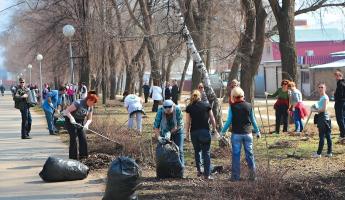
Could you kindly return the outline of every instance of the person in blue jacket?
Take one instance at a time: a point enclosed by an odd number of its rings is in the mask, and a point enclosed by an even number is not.
[[[258,138],[260,138],[260,131],[256,122],[253,109],[250,103],[244,101],[244,92],[240,87],[236,87],[231,91],[231,95],[233,102],[229,107],[227,120],[220,134],[224,136],[231,123],[232,125],[232,133],[231,137],[232,153],[232,164],[231,181],[240,181],[240,160],[241,150],[242,144],[244,147],[246,160],[250,170],[249,177],[250,180],[255,180],[256,178],[255,172],[256,168],[255,163],[253,150],[253,146],[252,125]]]
[[[60,88],[61,91],[56,90],[52,90],[49,92],[48,93],[46,98],[43,103],[42,107],[45,113],[50,136],[51,135],[57,135],[55,134],[59,131],[55,128],[54,123],[54,112],[60,112],[57,110],[59,99],[59,91],[60,93],[66,90],[63,89],[65,88]]]
[[[154,124],[154,130],[157,140],[159,136],[165,138],[169,137],[168,134],[172,134],[170,136],[170,140],[174,142],[179,148],[180,156],[179,154],[180,161],[183,167],[184,167],[184,128],[183,117],[181,108],[177,105],[175,105],[173,101],[169,99],[163,102],[163,106],[158,109],[155,119]]]

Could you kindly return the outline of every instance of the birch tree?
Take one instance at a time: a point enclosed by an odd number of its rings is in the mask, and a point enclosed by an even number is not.
[[[180,6],[182,5],[180,1],[178,2],[180,3],[175,3],[178,20],[179,24],[182,28],[183,39],[184,38],[185,39],[187,47],[191,53],[191,55],[192,59],[195,64],[201,75],[201,79],[204,85],[206,94],[208,99],[210,103],[214,109],[213,110],[216,120],[218,131],[222,126],[222,117],[221,104],[217,98],[217,97],[211,85],[207,70],[203,61],[195,45],[192,37],[185,23],[184,17],[181,13]]]

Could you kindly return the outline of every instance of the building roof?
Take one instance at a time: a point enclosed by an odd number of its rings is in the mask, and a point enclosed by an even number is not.
[[[334,68],[338,68],[345,67],[345,59],[341,59],[343,60],[340,60],[333,62],[321,65],[317,65],[312,67],[309,68],[311,69],[321,69]]]
[[[326,41],[338,41],[345,40],[345,36],[343,32],[335,28],[326,28],[324,29],[295,29],[295,32],[296,42],[307,42]],[[271,37],[271,38],[273,42],[279,42],[279,35],[275,35]]]
[[[340,52],[336,52],[329,54],[334,57],[341,56],[345,56],[345,51],[338,51]]]

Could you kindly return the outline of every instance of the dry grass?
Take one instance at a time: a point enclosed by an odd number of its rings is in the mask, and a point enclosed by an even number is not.
[[[152,124],[156,113],[148,112],[143,124],[143,135],[137,135],[135,131],[128,131],[126,127],[127,114],[121,103],[117,102],[106,107],[98,106],[91,128],[122,144],[116,145],[93,134],[88,134],[89,148],[94,161],[101,159],[106,160],[121,155],[131,156],[138,161],[143,169],[142,185],[138,190],[140,199],[146,200],[157,199],[238,199],[344,199],[344,184],[345,180],[344,173],[338,172],[345,169],[345,150],[343,145],[334,144],[339,133],[337,127],[333,126],[332,135],[334,158],[311,159],[310,155],[317,150],[318,136],[317,129],[310,121],[306,131],[302,136],[288,133],[281,134],[277,137],[267,133],[267,146],[265,140],[263,131],[263,138],[254,140],[254,153],[258,171],[258,180],[254,182],[246,180],[247,168],[243,161],[241,175],[245,180],[238,182],[230,182],[228,179],[230,171],[231,155],[231,147],[223,148],[218,148],[218,142],[213,141],[211,151],[213,165],[223,165],[225,170],[224,174],[215,174],[215,181],[206,181],[201,178],[196,177],[196,170],[194,166],[194,153],[191,143],[185,143],[186,179],[167,179],[161,180],[155,179],[154,156],[155,143],[151,143]],[[285,141],[287,145],[282,144],[279,148],[267,149],[268,145],[273,145],[280,141]],[[257,118],[259,125],[263,125],[268,133],[268,126],[267,119],[263,119],[263,123]],[[274,118],[270,118],[270,129],[274,131]],[[150,110],[151,104],[146,104],[145,111]],[[274,115],[274,110],[270,107],[269,113]],[[266,114],[264,106],[261,114]],[[293,123],[288,130],[293,130]],[[105,158],[99,153],[106,153]],[[97,163],[101,166],[106,167],[103,163]],[[224,104],[223,109],[228,107]],[[333,120],[333,125],[337,123]]]

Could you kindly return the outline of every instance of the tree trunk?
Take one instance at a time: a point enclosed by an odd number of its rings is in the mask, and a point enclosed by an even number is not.
[[[154,42],[152,35],[152,14],[150,8],[151,5],[148,4],[152,3],[147,1],[142,0],[138,0],[141,9],[141,13],[143,17],[143,22],[145,29],[146,34],[148,34],[143,38],[146,43],[151,65],[151,75],[154,83],[155,82],[159,82],[161,81],[161,77],[160,70],[158,63],[156,50]]]
[[[172,66],[174,62],[175,59],[173,55],[171,53],[168,58],[168,63],[166,69],[165,80],[169,82],[170,80],[170,76],[172,68]]]
[[[246,97],[245,96],[246,101],[251,102],[252,102],[253,96],[253,82],[254,78],[252,72],[253,72],[252,67],[250,64],[250,62],[253,50],[253,45],[255,37],[255,19],[256,15],[255,6],[252,0],[241,0],[242,4],[242,8],[245,14],[245,28],[243,41],[243,45],[240,51],[242,56],[241,57],[241,78],[240,76],[241,87],[243,90]]]
[[[279,48],[281,53],[282,69],[282,77],[283,79],[287,79],[295,81],[297,84],[297,60],[295,42],[295,28],[293,22],[294,18],[290,20],[287,16],[286,18],[285,18],[280,19],[280,20],[278,28],[280,41],[279,44]]]
[[[166,72],[167,74],[166,69],[166,62],[167,58],[166,57],[167,51],[166,49],[164,50],[163,51],[161,58],[161,78],[162,78],[161,80],[163,84],[168,80],[164,79],[166,78]]]
[[[145,57],[143,53],[141,60],[142,60],[141,64],[142,63],[140,68],[139,75],[139,96],[142,96],[143,90],[143,80],[146,67]]]
[[[115,56],[115,46],[114,42],[110,42],[109,52],[109,56],[110,74],[110,99],[116,99],[116,82],[117,70],[116,72],[117,67],[117,63],[119,59],[121,50],[119,49]]]
[[[179,3],[182,9],[183,8],[187,7],[185,20],[186,26],[188,26],[191,36],[194,40],[194,44],[199,52],[198,53],[203,63],[206,55],[207,43],[208,19],[211,11],[211,7],[212,1],[206,0],[198,1],[199,7],[195,8],[189,1],[184,1],[180,0]],[[194,62],[193,66],[192,83],[192,89],[195,89],[200,82],[202,82],[202,75],[199,71],[198,64]]]
[[[180,98],[183,90],[185,78],[186,72],[188,68],[190,61],[191,57],[190,53],[188,49],[186,49],[186,60],[183,70],[181,77],[181,80],[179,86],[179,96]]]
[[[106,104],[107,95],[108,89],[107,91],[108,79],[108,56],[107,58],[109,47],[108,49],[108,44],[106,40],[106,36],[104,35],[106,31],[106,27],[105,27],[107,22],[106,21],[107,17],[106,16],[107,14],[106,9],[106,0],[103,0],[102,3],[102,8],[101,15],[103,32],[102,39],[102,75],[101,73],[102,79],[102,84],[101,82],[102,90],[102,104]]]
[[[208,99],[211,105],[213,105],[213,110],[217,126],[217,130],[220,130],[222,126],[222,115],[221,104],[217,98],[217,97],[211,85],[207,70],[203,61],[200,56],[199,52],[197,50],[195,45],[194,44],[193,39],[187,27],[184,22],[184,18],[180,12],[178,13],[179,19],[179,24],[184,27],[183,28],[183,35],[186,41],[187,47],[190,49],[193,60],[196,66],[199,70],[202,75],[202,80],[205,87],[205,91]]]
[[[90,65],[88,37],[88,28],[87,28],[89,12],[89,1],[87,0],[78,0],[79,15],[81,23],[80,27],[79,25],[80,31],[80,39],[81,37],[80,46],[80,52],[81,56],[80,65],[80,71],[79,76],[80,82],[85,82],[86,86],[89,87],[90,83]]]
[[[294,20],[295,18],[295,0],[290,0],[282,1],[282,6],[280,6],[278,1],[274,0],[269,0],[269,2],[276,20],[280,39],[279,43],[279,47],[281,55],[282,69],[282,78],[292,80],[297,82],[297,59],[296,55],[295,34]],[[326,1],[321,2],[325,3]]]

